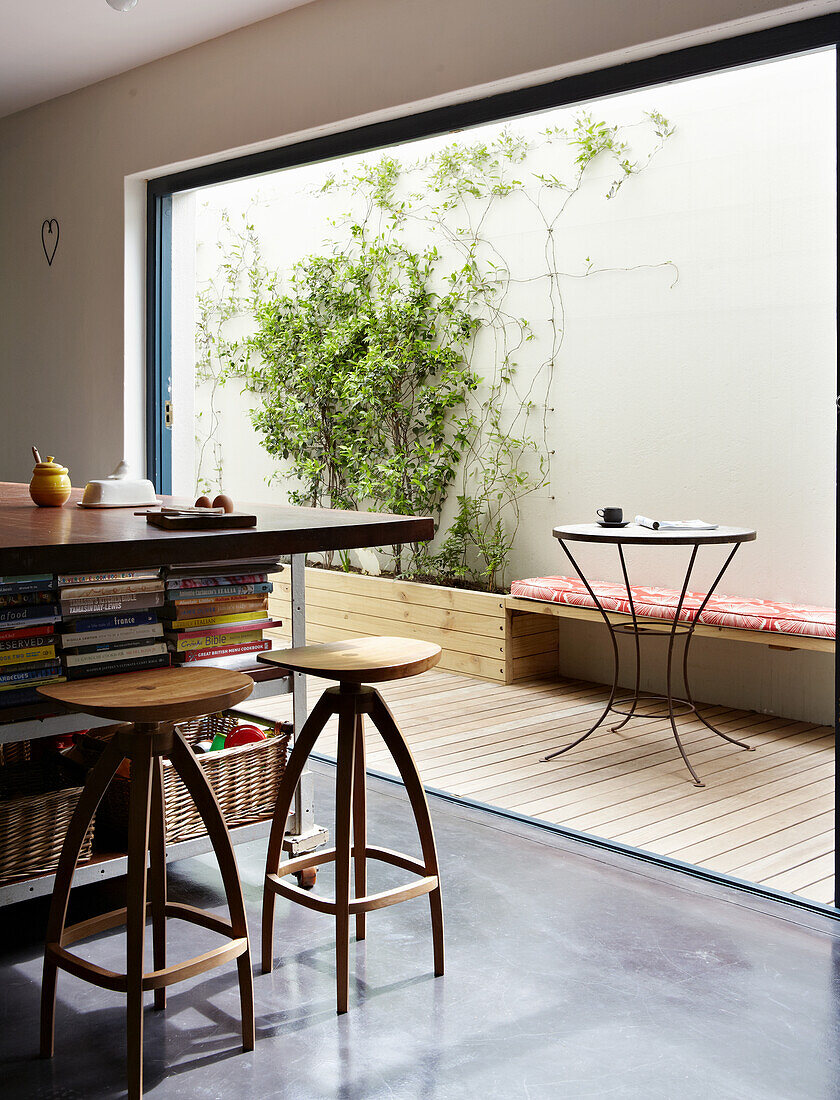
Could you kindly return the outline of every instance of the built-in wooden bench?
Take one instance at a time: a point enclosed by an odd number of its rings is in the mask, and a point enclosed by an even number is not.
[[[712,596],[693,631],[698,636],[712,637],[763,644],[773,649],[835,652],[835,614],[834,609],[735,597]],[[514,582],[505,603],[506,609],[513,614],[550,616],[603,622],[602,615],[578,578],[562,577],[535,578]],[[632,590],[637,620],[653,629],[668,630],[680,595],[675,590],[634,586]],[[622,583],[596,582],[591,586],[613,621],[630,621],[631,617],[626,591]],[[704,597],[703,593],[687,593],[680,622],[691,622]]]

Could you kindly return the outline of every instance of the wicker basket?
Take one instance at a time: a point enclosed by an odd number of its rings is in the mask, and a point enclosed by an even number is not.
[[[54,767],[28,763],[3,766],[0,784],[0,886],[22,878],[55,871],[71,817],[82,794],[83,787],[55,789],[56,773]],[[79,858],[80,864],[91,859],[94,826],[91,822]]]
[[[282,732],[264,741],[199,755],[197,759],[215,792],[228,827],[233,828],[269,818],[273,815],[279,786],[285,768],[289,733]],[[205,835],[206,829],[191,797],[169,761],[164,759],[165,839],[168,845]],[[239,721],[234,715],[216,714],[177,725],[189,744],[213,738],[216,734],[229,732]],[[128,820],[129,780],[118,775],[110,784],[106,798],[106,809],[110,823],[123,830]]]

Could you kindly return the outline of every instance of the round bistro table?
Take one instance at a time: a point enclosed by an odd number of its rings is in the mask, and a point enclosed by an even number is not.
[[[610,729],[617,731],[633,718],[668,718],[680,753],[696,786],[704,786],[689,760],[674,718],[692,711],[712,732],[731,743],[752,752],[752,747],[729,736],[715,727],[699,711],[692,697],[688,677],[688,658],[692,636],[706,606],[742,543],[756,540],[756,531],[744,528],[720,526],[712,530],[654,530],[634,524],[623,527],[602,527],[599,523],[555,526],[553,533],[594,603],[608,629],[613,648],[614,672],[610,695],[605,709],[593,726],[569,745],[543,758],[548,761],[574,748],[600,727],[611,712],[623,715],[623,720]],[[669,628],[656,627],[650,619],[641,624],[635,608],[624,552],[624,546],[659,546],[690,547],[691,551],[674,617]],[[569,542],[616,545],[618,551],[632,622],[613,622],[568,547]],[[691,619],[685,622],[679,622],[699,547],[731,544],[731,549],[714,581]],[[640,637],[657,635],[668,637],[666,668],[666,695],[640,696],[641,664]],[[635,684],[633,694],[616,700],[620,663],[617,634],[631,634],[635,643]],[[675,696],[673,689],[673,670],[675,643],[678,636],[685,637],[682,667],[685,698]],[[635,714],[639,704],[652,701],[666,704],[664,712]]]

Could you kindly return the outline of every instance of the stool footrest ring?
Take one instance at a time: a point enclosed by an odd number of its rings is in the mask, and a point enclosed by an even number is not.
[[[401,868],[421,876],[417,881],[374,894],[352,899],[349,903],[349,914],[357,914],[381,908],[430,893],[438,887],[438,875],[427,875],[425,865],[418,860],[390,849],[365,846],[365,859],[375,859]],[[335,861],[336,848],[329,848],[317,853],[307,855],[281,863],[276,874],[266,874],[266,888],[288,899],[299,903],[313,910],[333,915],[337,913],[336,901],[311,892],[283,881],[284,876]],[[351,850],[351,857],[355,857],[357,851],[355,847]]]
[[[142,980],[142,990],[147,991],[165,987],[222,965],[242,955],[249,948],[246,937],[237,937],[200,955],[165,968],[145,973]],[[116,992],[127,992],[127,974],[109,970],[78,956],[55,943],[48,943],[45,951],[57,967],[93,985]]]
[[[182,903],[167,902],[165,908],[165,915],[172,918],[179,919],[231,938],[237,938],[234,933],[232,922],[228,919],[216,915],[204,910]]]
[[[45,954],[58,968],[95,986],[117,992],[127,992],[127,981],[126,974],[115,972],[83,959],[56,943],[46,943]]]
[[[229,941],[200,955],[165,968],[144,974],[142,984],[143,990],[151,990],[168,986],[218,967],[244,954],[248,948],[248,941],[246,937],[238,937]]]
[[[350,915],[386,907],[413,898],[429,894],[438,886],[439,880],[437,876],[427,876],[410,883],[375,894],[351,900],[349,906]]]
[[[126,923],[126,917],[127,909],[123,907],[69,926],[64,927],[61,937],[60,946],[65,947],[70,944],[108,930]],[[148,920],[151,910],[151,902],[146,903],[146,919]]]
[[[126,910],[124,907],[66,927],[61,938],[60,946],[65,947],[86,938],[122,925],[126,923]],[[181,903],[167,902],[165,908],[166,917],[184,920],[230,938],[235,938],[231,921],[201,909]],[[151,901],[146,904],[146,915],[148,921],[151,910]]]

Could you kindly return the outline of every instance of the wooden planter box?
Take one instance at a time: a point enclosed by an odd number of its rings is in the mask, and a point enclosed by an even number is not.
[[[318,568],[306,568],[306,602],[307,640],[311,642],[332,641],[356,636],[391,635],[429,640],[442,646],[441,669],[505,683],[558,671],[558,625],[553,618],[525,614],[505,607],[505,596]],[[272,577],[275,587],[269,602],[272,615],[290,625],[290,584],[288,571]],[[290,638],[290,626],[273,633],[287,643]]]

